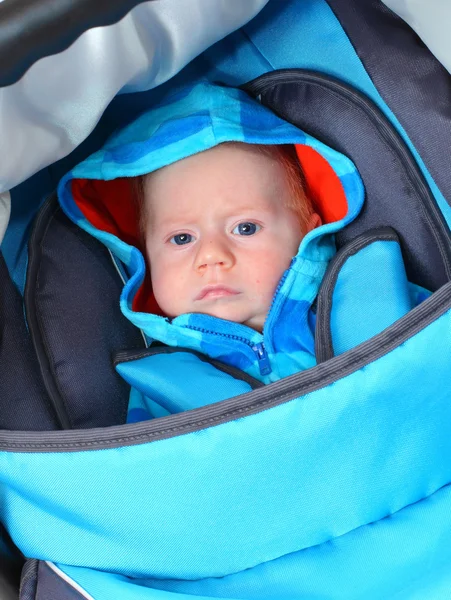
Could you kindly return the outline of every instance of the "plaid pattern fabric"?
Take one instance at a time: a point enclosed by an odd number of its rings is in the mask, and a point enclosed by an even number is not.
[[[354,218],[363,204],[364,192],[361,180],[352,162],[348,159],[280,118],[241,91],[203,82],[177,93],[163,105],[154,107],[108,140],[102,149],[77,166],[61,180],[58,190],[61,204],[67,215],[84,229],[104,243],[126,266],[131,275],[123,290],[120,301],[123,314],[151,338],[169,345],[192,349],[239,368],[267,384],[315,365],[314,344],[311,309],[330,258],[335,254],[334,234]],[[302,241],[296,256],[280,280],[262,334],[242,324],[225,321],[205,314],[184,314],[172,320],[152,314],[135,312],[132,307],[133,299],[144,278],[145,264],[140,252],[115,236],[95,228],[83,215],[74,200],[70,183],[75,178],[108,180],[144,174],[227,141],[236,141],[254,144],[297,144],[311,147],[327,161],[339,178],[347,199],[348,213],[339,221],[326,224],[310,232]]]

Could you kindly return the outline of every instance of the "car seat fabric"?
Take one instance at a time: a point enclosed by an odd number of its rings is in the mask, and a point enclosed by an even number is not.
[[[32,347],[31,340],[24,321],[22,298],[10,279],[4,260],[0,253],[0,278],[2,282],[0,291],[0,428],[7,430],[52,430],[58,427],[56,415],[50,403],[44,387],[38,363]]]
[[[48,396],[62,428],[105,427],[126,422],[129,388],[112,368],[112,357],[122,349],[143,349],[145,343],[141,333],[121,316],[117,299],[120,295],[122,280],[108,251],[93,238],[74,225],[64,216],[54,195],[39,212],[29,241],[29,256],[25,294],[25,309],[30,335]]]
[[[20,600],[55,600],[59,599],[70,600],[92,600],[92,596],[86,592],[83,588],[53,564],[48,562],[33,560],[29,560],[24,566],[21,586],[20,591]]]
[[[110,577],[104,589],[120,589],[127,580],[136,596],[136,587],[155,580],[170,579],[184,594],[194,580],[228,583],[226,577],[267,562],[286,573],[283,556],[294,555],[290,573],[300,573],[304,560],[302,550],[324,544],[326,554],[331,540],[395,513],[441,489],[447,482],[448,431],[437,428],[437,410],[443,411],[441,423],[448,418],[447,394],[436,375],[448,366],[447,338],[438,333],[449,329],[449,288],[448,284],[401,319],[397,325],[349,351],[310,370],[221,403],[174,415],[169,426],[165,419],[72,435],[53,434],[41,443],[37,434],[30,434],[22,447],[16,442],[14,460],[25,461],[29,475],[37,468],[52,474],[52,489],[43,481],[38,491],[33,477],[33,501],[28,490],[29,478],[16,484],[17,494],[11,491],[6,501],[15,505],[7,524],[26,555],[56,562],[64,572],[64,565],[114,572],[120,577]],[[24,518],[42,521],[45,529],[59,530],[59,539],[53,541],[51,556],[40,538],[31,539]],[[412,579],[412,561],[406,556],[405,578],[383,583],[393,590]],[[253,583],[236,576],[234,584],[247,596]],[[418,382],[410,377],[420,362],[428,377]],[[119,510],[134,515],[133,525],[116,518]],[[76,521],[81,523],[76,529],[77,544],[66,544]],[[257,579],[257,586],[281,579],[270,575]],[[289,577],[298,594],[304,593],[300,579]],[[134,470],[139,473],[139,484],[129,493]],[[109,489],[109,502],[99,501],[104,489]],[[86,499],[96,507],[86,516]],[[349,591],[349,581],[343,580],[338,589]],[[55,509],[50,513],[42,510],[50,501]],[[86,470],[98,474],[95,481],[86,476]],[[371,583],[374,587],[382,575],[379,570]],[[210,522],[220,523],[212,536]],[[163,497],[173,499],[162,509]],[[431,355],[431,343],[438,336],[437,342]],[[179,546],[172,547],[175,533]],[[266,507],[271,506],[270,524]],[[318,562],[310,567],[315,574]],[[67,572],[78,573],[69,566]]]
[[[142,423],[79,431],[0,432],[1,516],[14,541],[27,556],[50,562],[59,600],[77,597],[69,580],[78,584],[77,595],[94,600],[198,597],[371,599],[396,597],[401,600],[445,598],[451,588],[450,563],[450,394],[446,384],[449,367],[451,293],[445,267],[449,233],[445,227],[431,243],[441,275],[432,295],[385,330],[350,350],[332,347],[333,356],[309,370],[220,403]],[[268,53],[276,35],[292,37],[297,42],[284,45],[290,68],[320,66],[320,71],[334,70],[335,77],[356,84],[357,73],[364,77],[370,94],[390,113],[369,79],[338,22],[324,2],[286,2],[283,9],[274,2],[261,17],[259,65],[269,70]],[[449,220],[448,205],[414,149],[414,154],[443,214]],[[419,281],[432,270],[418,259],[413,248],[406,262]],[[217,72],[224,68],[223,81],[233,77],[233,57],[218,53]],[[304,45],[296,30],[301,14],[306,24]],[[448,136],[447,127],[438,131],[425,127],[424,135]],[[46,569],[41,561],[32,572],[36,582]],[[347,70],[337,57],[345,55],[357,68]],[[269,14],[275,15],[281,10],[271,31]],[[403,253],[410,234],[400,236]],[[323,51],[325,30],[331,50]],[[215,49],[201,58],[210,61]],[[43,597],[49,597],[48,588],[41,587]],[[421,213],[421,203],[409,205]],[[242,74],[250,66],[235,68]]]
[[[381,95],[394,112],[425,162],[428,169],[448,202],[451,195],[451,178],[446,159],[448,148],[447,135],[430,136],[431,131],[449,132],[451,124],[451,109],[448,105],[448,101],[451,97],[451,80],[449,74],[420,41],[414,32],[390,11],[378,2],[356,2],[350,11],[348,2],[341,0],[329,0],[329,4],[358,50],[360,58]],[[414,64],[416,68],[406,70],[404,64]],[[387,40],[386,31],[392,32]],[[401,87],[404,93],[399,93]]]

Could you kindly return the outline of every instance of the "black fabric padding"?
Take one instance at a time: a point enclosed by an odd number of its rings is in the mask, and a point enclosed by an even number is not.
[[[118,303],[123,285],[107,249],[99,242],[75,225],[62,212],[54,197],[41,209],[29,245],[29,261],[25,294],[27,317],[37,355],[42,366],[45,384],[58,413],[67,417],[64,428],[80,428],[103,427],[125,423],[129,398],[130,388],[114,370],[113,357],[120,350],[144,347],[144,341],[139,330],[123,317]]]
[[[44,386],[29,334],[26,327],[24,317],[23,301],[21,296],[11,279],[3,257],[0,253],[0,412],[0,429],[11,430],[37,431],[58,429],[58,422]]]
[[[3,0],[0,4],[0,56],[9,58],[2,60],[0,75],[0,87],[6,87],[18,81],[31,66],[43,57],[61,52],[70,46],[78,37],[91,28],[113,24],[119,21],[138,4],[148,0]]]
[[[451,75],[432,54],[413,30],[399,17],[379,0],[360,0],[352,2],[348,0],[327,0],[339,20],[367,71],[382,97],[395,114],[419,152],[427,167],[447,201],[451,204],[451,180],[450,157],[451,133]]]
[[[370,103],[374,111],[382,117],[398,138],[395,145],[367,112],[352,101],[349,96],[357,93],[339,82],[339,87],[347,88],[344,95],[318,82],[308,80],[310,73],[298,69],[265,75],[245,87],[255,94],[267,80],[260,94],[261,101],[282,117],[350,158],[357,167],[365,186],[365,204],[360,216],[337,236],[337,246],[341,247],[367,230],[386,226],[394,228],[400,236],[408,279],[432,291],[436,290],[450,279],[451,249],[451,234],[420,171],[407,147],[388,121],[374,104]],[[415,180],[400,158],[399,151],[403,157],[408,155],[415,171]],[[321,73],[319,79],[334,81]]]
[[[65,575],[59,576],[46,562],[33,559],[28,561],[25,565],[23,573],[23,579],[20,592],[20,600],[85,600],[87,596],[78,591],[70,582],[71,580]]]

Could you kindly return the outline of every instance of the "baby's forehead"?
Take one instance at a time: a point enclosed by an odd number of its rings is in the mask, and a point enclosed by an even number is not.
[[[270,210],[279,197],[284,186],[285,172],[271,152],[244,143],[228,143],[217,146],[168,165],[146,176],[144,186],[146,207],[153,212],[155,217],[164,218],[174,212],[186,219],[191,215],[195,215],[207,210],[219,213],[255,210]]]
[[[166,202],[154,207],[152,211],[152,221],[160,226],[168,226],[177,223],[195,223],[213,217],[224,220],[239,217],[252,217],[269,218],[275,211],[276,201],[264,202],[258,198],[254,203],[250,203],[248,197],[241,200],[235,198],[233,202],[229,202],[197,203],[193,205],[187,205],[182,207],[177,203],[170,199]]]
[[[154,187],[162,181],[166,183],[189,178],[190,174],[195,172],[194,184],[202,185],[202,179],[208,177],[209,172],[213,171],[217,174],[221,172],[226,172],[232,176],[243,171],[256,175],[258,180],[262,179],[267,170],[281,166],[281,157],[278,145],[268,146],[238,142],[225,142],[179,159],[144,176],[146,187]]]

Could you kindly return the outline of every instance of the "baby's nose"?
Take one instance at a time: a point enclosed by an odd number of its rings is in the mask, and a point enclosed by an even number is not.
[[[227,269],[234,265],[234,258],[233,254],[227,245],[227,244],[219,240],[206,240],[200,247],[196,259],[195,269],[199,271],[205,271],[208,267],[217,266]]]

